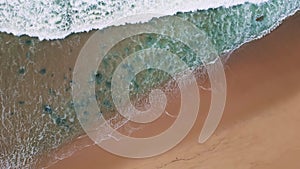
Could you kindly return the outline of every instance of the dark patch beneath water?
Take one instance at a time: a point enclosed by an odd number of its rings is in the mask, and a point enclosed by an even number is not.
[[[264,20],[265,17],[263,16],[259,16],[261,17],[257,17],[256,20],[256,21],[260,22]]]

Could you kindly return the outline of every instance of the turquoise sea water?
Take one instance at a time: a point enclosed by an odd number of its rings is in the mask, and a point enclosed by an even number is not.
[[[41,162],[40,157],[52,156],[47,153],[84,133],[76,117],[71,96],[72,76],[72,70],[80,49],[91,33],[78,33],[61,40],[41,41],[36,38],[25,36],[19,37],[0,33],[0,77],[1,81],[0,88],[0,110],[1,114],[0,133],[0,168],[33,168]],[[247,42],[262,37],[274,29],[287,17],[292,15],[300,9],[300,0],[270,0],[259,4],[247,3],[229,7],[221,7],[191,12],[179,12],[175,15],[192,23],[205,32],[212,42],[220,56],[237,48]],[[171,52],[176,54],[190,66],[195,67],[201,65],[201,61],[191,49],[183,43],[155,34],[143,34],[126,39],[115,46],[106,56],[94,78],[96,85],[97,103],[102,105],[102,112],[110,114],[116,112],[109,91],[111,84],[111,76],[116,67],[120,62],[122,56],[154,46],[163,49],[168,48]],[[97,18],[97,14],[107,10],[98,6],[105,6],[105,2],[97,1],[98,5],[87,9],[83,12],[73,13],[75,8],[70,8],[72,3],[64,3],[67,1],[57,1],[56,5],[49,7],[51,16],[59,16],[57,20],[51,20],[47,21],[43,20],[42,11],[37,17],[36,22],[32,23],[24,16],[10,22],[10,16],[21,16],[17,9],[5,2],[0,2],[0,29],[8,32],[15,32],[15,35],[28,34],[44,39],[48,37],[62,38],[69,33],[68,30],[77,28],[71,26],[76,21],[78,13],[90,16],[97,20],[102,18]],[[145,93],[149,89],[157,86],[169,77],[166,73],[150,70],[142,73],[133,81],[131,88],[133,93]],[[32,8],[44,11],[43,2],[31,4]],[[49,25],[49,34],[42,31]],[[124,1],[125,5],[121,3],[117,4],[121,7],[129,4]],[[12,26],[7,23],[16,21]],[[22,27],[17,27],[23,24],[24,32],[22,32]],[[113,9],[114,3],[109,3]],[[95,23],[91,23],[95,29]],[[83,2],[76,5],[84,4]],[[132,8],[136,7],[128,5]]]

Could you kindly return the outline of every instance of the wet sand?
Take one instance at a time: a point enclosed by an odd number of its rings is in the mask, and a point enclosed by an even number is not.
[[[162,168],[170,169],[181,168],[200,169],[198,168],[213,169],[233,168],[240,169],[279,169],[283,168],[296,169],[300,168],[300,163],[298,160],[300,156],[300,135],[298,131],[300,128],[300,72],[300,13],[286,20],[282,25],[267,36],[263,38],[244,45],[233,53],[228,60],[226,64],[226,74],[228,87],[227,94],[227,100],[223,118],[217,130],[211,138],[203,144],[198,144],[197,140],[205,118],[209,104],[210,92],[205,90],[200,89],[201,101],[201,107],[197,121],[189,135],[177,146],[166,153],[156,157],[144,159],[129,159],[116,156],[109,153],[94,145],[75,152],[71,157],[64,159],[49,167],[49,169],[68,169],[66,168],[79,169],[87,168],[94,169],[128,169],[141,168],[145,169]],[[92,141],[85,137],[76,141],[72,144],[78,144],[82,142],[86,144],[92,144]],[[180,101],[175,99],[167,108],[168,111],[176,112],[176,108],[173,108],[172,104],[177,105]],[[73,145],[66,145],[65,150]]]

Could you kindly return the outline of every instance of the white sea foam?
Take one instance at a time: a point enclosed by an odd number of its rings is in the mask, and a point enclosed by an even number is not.
[[[72,33],[87,31],[94,29],[101,29],[113,25],[119,25],[125,23],[134,23],[147,21],[153,17],[168,15],[172,15],[179,11],[183,12],[192,11],[199,9],[203,9],[214,8],[222,6],[227,7],[247,2],[256,3],[260,3],[268,0],[187,0],[106,0],[68,0],[70,1],[59,0],[0,0],[0,31],[3,32],[11,33],[18,36],[26,34],[30,36],[37,37],[41,40],[57,39],[61,39]],[[117,22],[113,22],[125,17],[140,14],[148,14],[129,20],[124,20]]]

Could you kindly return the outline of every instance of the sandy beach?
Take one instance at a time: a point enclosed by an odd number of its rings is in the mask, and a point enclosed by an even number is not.
[[[292,169],[296,169],[300,168],[300,163],[298,160],[300,156],[300,133],[297,131],[300,127],[300,65],[300,15],[299,11],[296,15],[289,18],[278,28],[264,38],[248,43],[244,45],[232,53],[225,65],[225,69],[228,87],[227,94],[227,100],[223,118],[217,130],[211,138],[202,145],[197,142],[209,105],[210,95],[210,91],[200,89],[201,101],[200,106],[201,106],[197,122],[189,134],[178,146],[164,154],[152,158],[142,159],[131,159],[119,157],[109,153],[94,145],[75,152],[73,155],[60,161],[52,165],[47,169],[81,169],[85,168],[94,169],[155,169],[153,168],[176,169],[186,168],[193,169],[228,169],[232,168],[239,169],[280,169],[285,168]],[[61,149],[64,151],[76,144],[92,144],[88,137],[84,137]],[[177,107],[172,105],[178,105],[180,100],[173,99],[166,109],[171,112],[176,112]]]

